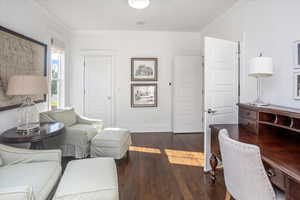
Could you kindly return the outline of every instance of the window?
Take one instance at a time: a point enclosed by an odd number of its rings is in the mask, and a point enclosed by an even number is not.
[[[64,52],[55,49],[51,49],[51,58],[50,83],[51,81],[50,88],[50,93],[49,106],[51,110],[53,110],[64,106],[64,69],[65,59]]]

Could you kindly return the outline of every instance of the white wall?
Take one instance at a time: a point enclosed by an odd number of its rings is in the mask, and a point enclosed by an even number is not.
[[[88,49],[93,50],[112,50],[116,52],[115,61],[115,126],[129,128],[135,132],[168,132],[172,130],[171,118],[172,114],[171,88],[168,84],[172,78],[172,61],[174,55],[200,55],[202,39],[199,33],[156,32],[139,31],[102,31],[100,32],[76,32],[72,38],[72,73],[71,104],[80,112],[82,112],[83,106],[83,67],[80,61],[80,50]],[[155,57],[159,58],[158,75],[158,108],[130,108],[130,57]]]
[[[44,10],[32,0],[0,0],[0,25],[19,33],[20,33],[49,45],[51,37],[55,37],[61,40],[65,41],[67,47],[69,45],[68,38],[69,32],[67,28],[61,24],[57,22]],[[17,113],[15,109],[14,110],[4,111],[0,111],[0,133],[7,129],[15,126],[17,121]],[[67,77],[66,87],[69,87],[68,76]],[[69,68],[66,69],[66,74],[68,74]],[[41,108],[46,107],[45,105],[40,105]],[[66,99],[67,103],[70,99]]]
[[[202,35],[237,41],[238,40],[242,41],[242,48],[243,58],[241,73],[242,83],[241,100],[244,102],[253,101],[256,95],[256,83],[254,79],[248,76],[249,61],[252,57],[256,56],[261,52],[266,56],[273,57],[275,69],[275,73],[273,77],[265,79],[262,83],[263,94],[263,100],[275,104],[296,107],[300,107],[300,101],[293,100],[293,76],[292,72],[293,68],[293,42],[300,39],[300,28],[299,24],[300,14],[299,10],[300,6],[300,0],[240,0],[235,6],[208,26],[202,31]]]

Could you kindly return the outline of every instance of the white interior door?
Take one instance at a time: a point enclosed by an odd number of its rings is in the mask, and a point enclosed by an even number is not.
[[[203,132],[202,113],[203,103],[202,99],[203,79],[201,56],[176,56],[174,59],[173,84],[173,133]]]
[[[102,119],[105,126],[112,126],[112,56],[94,55],[84,55],[84,63],[85,67],[84,72],[84,115],[91,118]]]
[[[238,43],[236,42],[229,41],[206,37],[205,39],[204,52],[205,65],[204,70],[204,109],[205,143],[204,147],[205,159],[205,166],[204,170],[206,171],[210,170],[209,161],[211,153],[211,141],[209,124],[220,124],[237,123],[238,119],[237,105],[238,101]]]

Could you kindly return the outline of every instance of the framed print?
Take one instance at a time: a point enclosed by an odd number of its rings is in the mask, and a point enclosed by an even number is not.
[[[294,56],[295,62],[294,60],[295,64],[295,68],[300,68],[300,39],[299,41],[295,41],[294,44]]]
[[[30,75],[47,76],[47,45],[28,37],[8,29],[0,26],[0,88],[0,111],[16,108],[20,106],[23,101],[24,97],[20,96],[7,96],[6,93],[9,78],[14,75]],[[32,98],[36,103],[45,102],[46,100],[46,95],[37,95]]]
[[[131,107],[157,107],[157,84],[131,84]]]
[[[298,71],[294,71],[294,99],[299,100],[300,100],[300,70],[296,70]]]
[[[157,81],[158,71],[158,59],[156,58],[131,58],[131,80],[134,81]]]

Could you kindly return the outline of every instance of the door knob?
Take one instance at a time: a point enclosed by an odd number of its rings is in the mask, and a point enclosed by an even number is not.
[[[210,107],[207,111],[207,113],[211,114],[215,114],[217,111],[216,110],[212,110]]]

